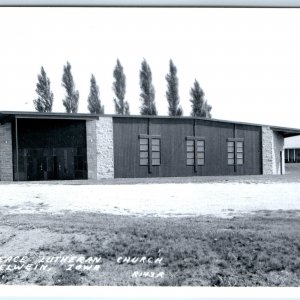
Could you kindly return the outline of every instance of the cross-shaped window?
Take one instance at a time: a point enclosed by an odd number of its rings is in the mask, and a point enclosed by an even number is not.
[[[194,166],[194,169],[196,173],[197,171],[197,166],[203,166],[205,163],[205,138],[203,137],[199,137],[190,136],[186,137],[186,164],[189,166]]]
[[[228,138],[227,141],[227,161],[228,165],[234,165],[232,166],[239,165],[243,165],[244,163],[244,140],[240,138]]]

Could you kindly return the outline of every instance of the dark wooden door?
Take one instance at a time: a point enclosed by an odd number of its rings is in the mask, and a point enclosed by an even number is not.
[[[70,168],[67,163],[67,159],[66,150],[64,149],[54,149],[55,154],[50,156],[45,157],[46,161],[45,171],[46,175],[45,176],[45,180],[54,180],[69,179]]]
[[[28,180],[50,180],[85,179],[87,178],[87,174],[86,155],[85,149],[79,148],[49,148],[29,149],[25,149],[26,151],[25,159],[22,160],[26,166],[23,171],[25,175],[23,176]]]
[[[41,156],[28,156],[27,161],[27,179],[30,180],[47,180],[47,174],[45,173],[46,169],[46,161],[45,157]]]
[[[67,149],[65,148],[57,148],[56,150],[55,148],[56,157],[55,155],[55,160],[56,166],[55,164],[56,173],[56,177],[55,179],[61,180],[66,179],[70,179],[68,175],[70,172],[68,164],[68,159],[67,161],[68,156]]]

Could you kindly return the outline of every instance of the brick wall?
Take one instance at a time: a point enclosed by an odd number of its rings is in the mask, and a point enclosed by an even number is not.
[[[99,120],[89,121],[86,122],[87,134],[87,152],[88,174],[88,179],[114,178],[114,167],[113,132],[113,122],[112,117],[100,117]]]
[[[267,126],[262,126],[262,148],[263,174],[280,174],[280,151],[283,151],[284,144],[284,140],[283,136],[272,130]],[[283,174],[284,172],[284,157],[282,158]]]
[[[12,144],[11,123],[5,123],[7,124],[0,125],[0,180],[3,181],[13,181],[13,163]]]

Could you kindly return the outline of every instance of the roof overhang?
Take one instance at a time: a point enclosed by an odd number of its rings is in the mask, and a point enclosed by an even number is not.
[[[279,127],[270,127],[272,130],[280,134],[285,138],[296,136],[300,135],[300,129],[291,128]]]
[[[49,113],[31,112],[9,111],[0,111],[0,124],[11,122],[16,119],[49,119],[56,120],[60,119],[67,120],[87,120],[99,120],[100,115],[96,114],[84,113],[59,113],[53,112]],[[203,120],[209,122],[218,122],[225,123],[246,125],[253,126],[258,126],[260,127],[265,126],[270,127],[273,131],[278,133],[284,137],[284,138],[296,136],[300,135],[300,129],[291,128],[274,126],[260,124],[248,123],[232,121],[216,119],[199,118],[182,116],[182,117],[157,116],[125,115],[101,115],[101,117],[126,118],[140,118],[171,119],[192,119]]]
[[[7,112],[4,111],[0,112],[0,124],[3,124],[11,121],[17,119],[36,119],[59,120],[57,119],[64,120],[95,120],[100,119],[98,115],[89,114],[75,113],[50,113],[28,112]]]

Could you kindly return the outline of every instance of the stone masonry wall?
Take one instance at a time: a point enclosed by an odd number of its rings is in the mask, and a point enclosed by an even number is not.
[[[263,173],[264,175],[273,174],[273,131],[269,128],[271,127],[263,126],[262,129],[262,157],[263,169]]]
[[[86,128],[87,148],[87,161],[88,175],[88,179],[97,179],[97,147],[96,126],[96,120],[92,120],[94,121],[86,121]]]
[[[13,181],[13,164],[12,143],[11,123],[6,123],[2,125],[0,125],[0,180],[3,181]]]
[[[100,117],[99,120],[88,121],[86,122],[87,140],[87,154],[88,174],[88,178],[91,179],[114,178],[114,167],[113,132],[113,122],[112,117]]]
[[[284,138],[279,134],[278,133],[273,131],[270,127],[266,126],[262,126],[262,150],[263,170],[263,174],[267,175],[268,174],[280,174],[280,151],[283,151],[284,142]],[[284,156],[282,159],[283,172],[284,174]]]
[[[285,167],[284,154],[283,148],[284,150],[284,140],[283,136],[276,132],[273,132],[273,174],[281,174],[280,165],[282,163],[282,172],[284,175],[285,171]],[[282,162],[280,160],[280,151],[282,151]]]
[[[114,178],[114,160],[113,137],[113,121],[112,117],[100,117],[98,121],[96,121],[97,148],[97,179],[106,178]]]

